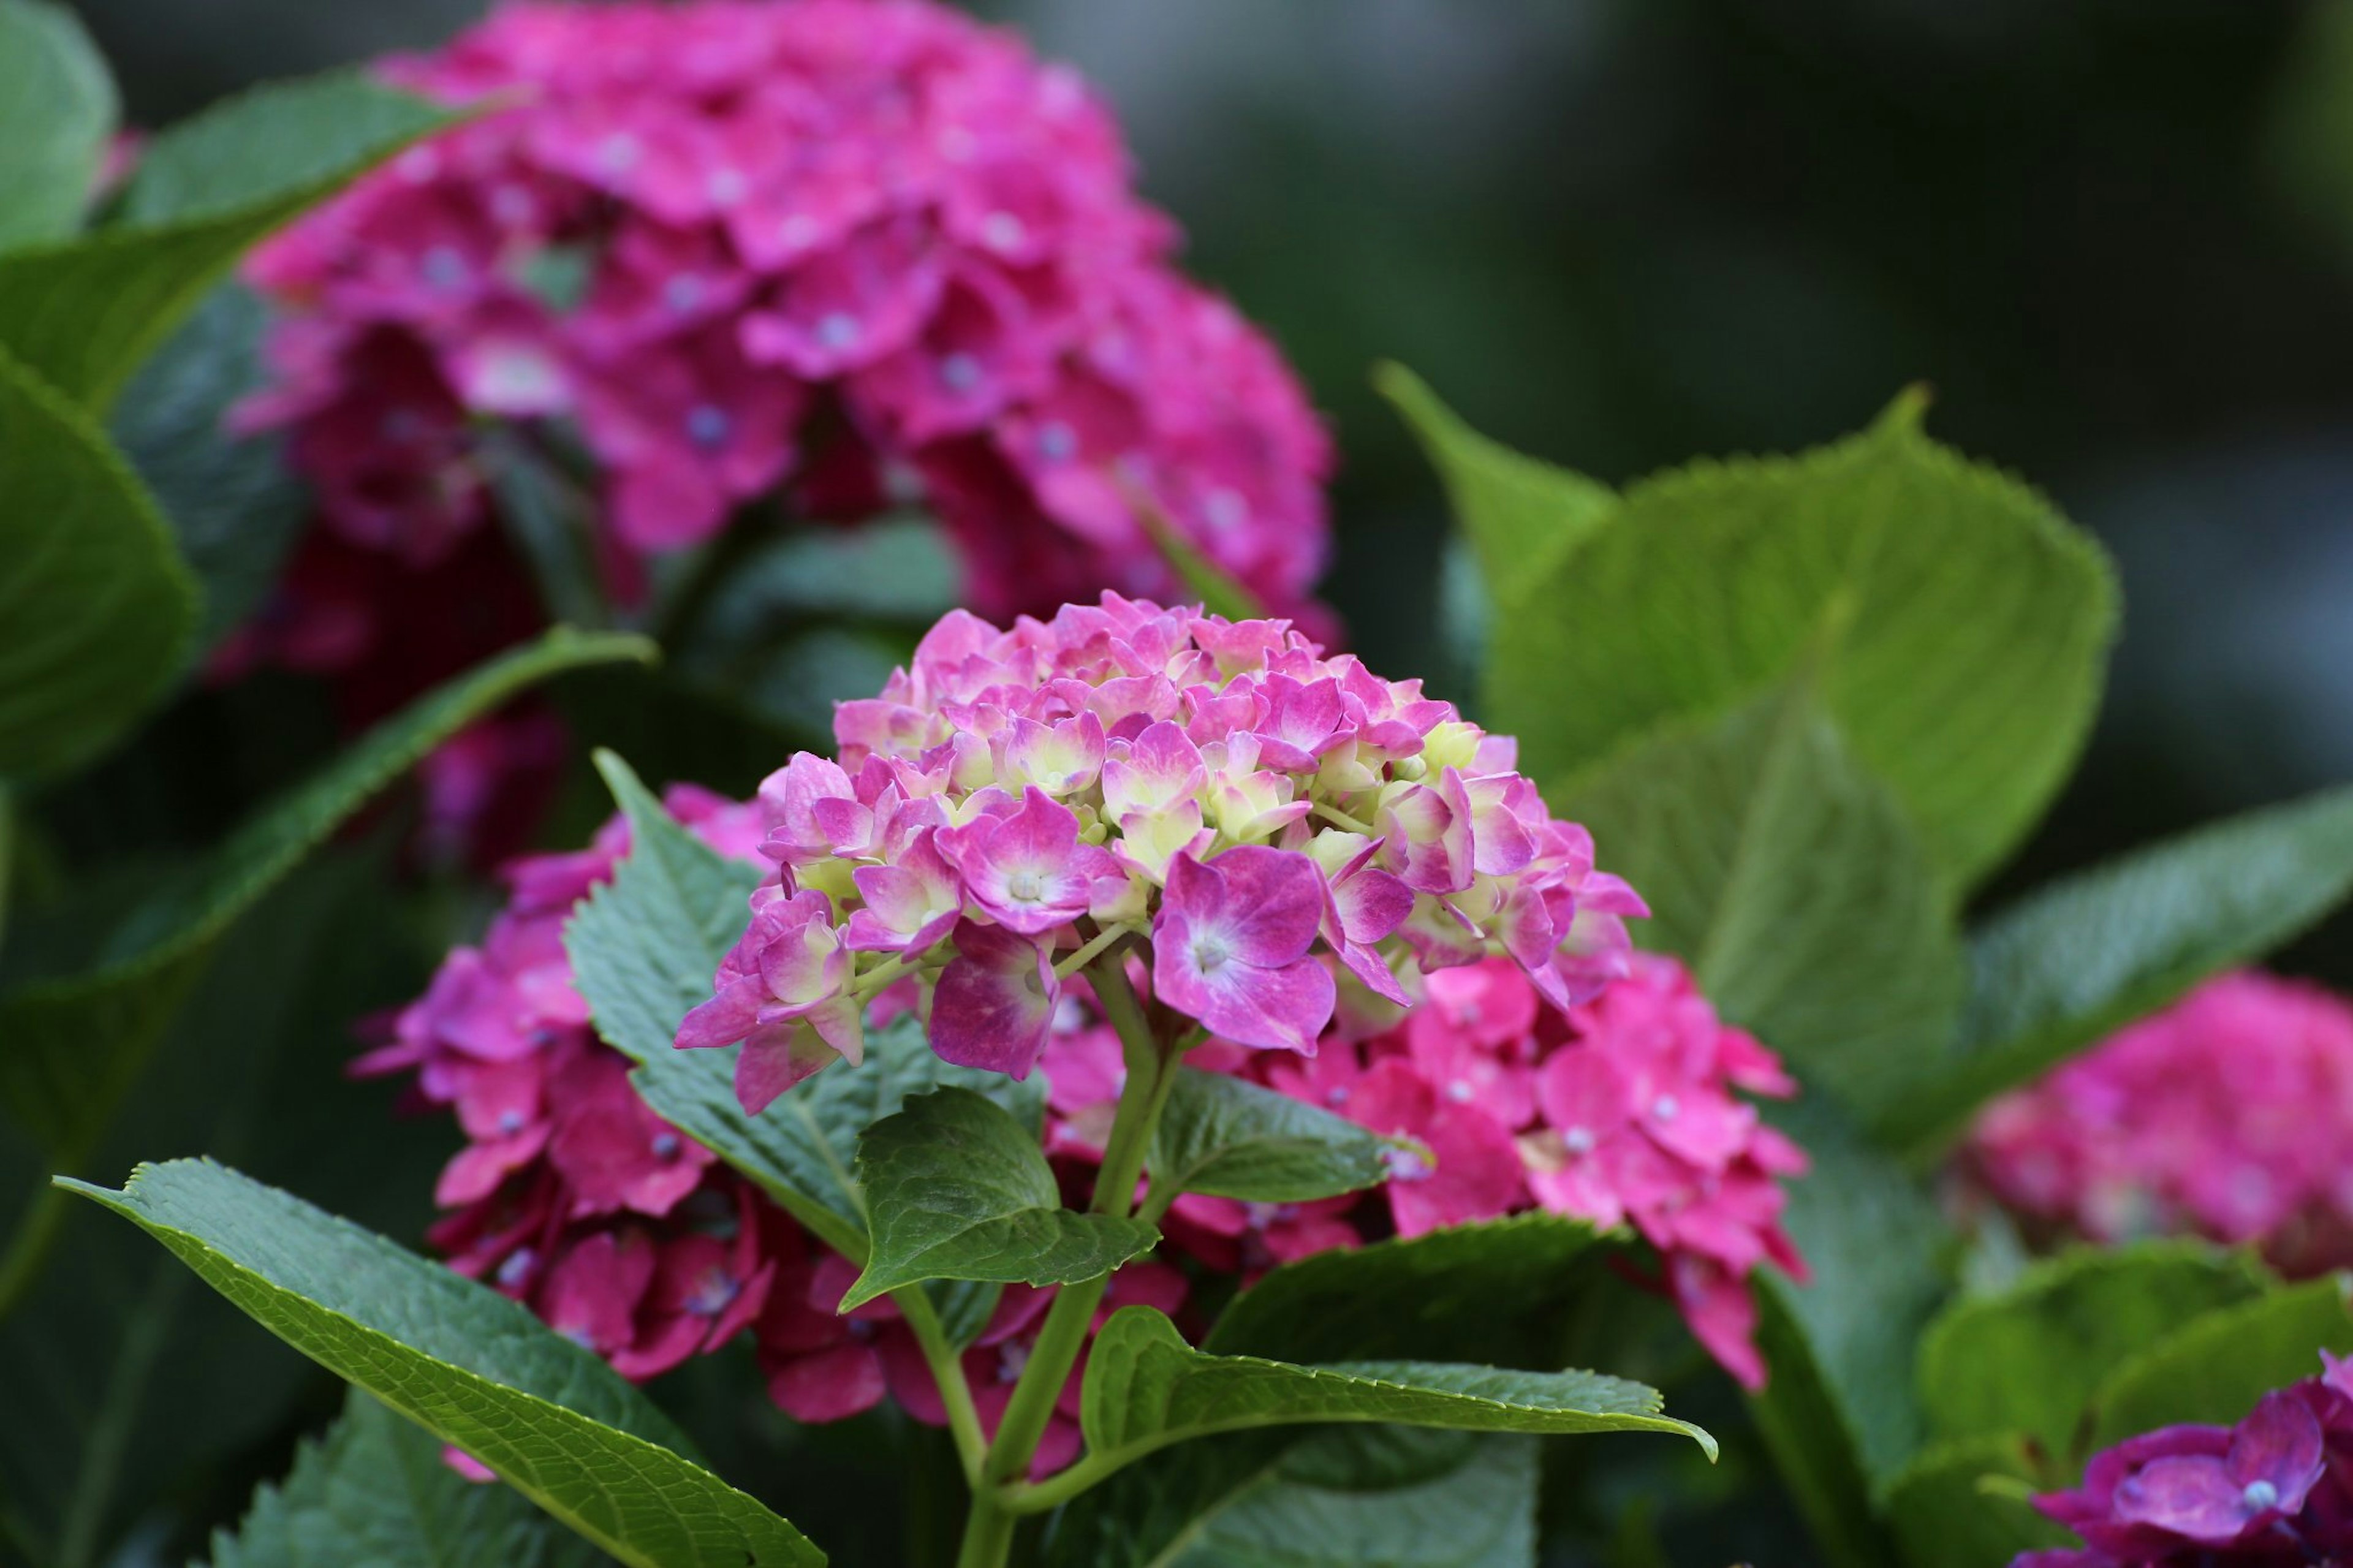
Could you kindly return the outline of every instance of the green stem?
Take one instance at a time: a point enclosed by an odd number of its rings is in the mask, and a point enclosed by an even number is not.
[[[977,1488],[988,1443],[982,1428],[959,1353],[950,1340],[929,1297],[919,1285],[905,1287],[889,1293],[923,1352],[942,1397],[953,1437],[968,1484]]]
[[[1375,828],[1327,802],[1317,801],[1313,807],[1313,815],[1320,816],[1348,831],[1367,837],[1378,837]]]
[[[1058,979],[1067,979],[1092,962],[1107,949],[1123,938],[1138,931],[1139,927],[1125,923],[1114,923],[1106,927],[1076,951],[1055,963],[1053,972]]]
[[[1059,1473],[1044,1480],[1008,1489],[1004,1499],[1004,1508],[1017,1516],[1046,1511],[1075,1499],[1124,1467],[1124,1462],[1107,1462],[1103,1455],[1089,1454]]]
[[[1063,1285],[1050,1307],[984,1461],[957,1568],[1002,1568],[1008,1559],[1016,1514],[1009,1502],[1025,1485],[1030,1460],[1081,1352],[1112,1276]],[[1088,973],[1099,1003],[1122,1041],[1127,1071],[1090,1205],[1092,1212],[1124,1217],[1132,1207],[1154,1129],[1176,1079],[1178,1049],[1158,1040],[1125,977],[1122,959],[1114,954],[1098,959]]]

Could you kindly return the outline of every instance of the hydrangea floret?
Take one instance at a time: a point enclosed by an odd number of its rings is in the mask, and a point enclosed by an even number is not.
[[[2353,1363],[2322,1352],[2324,1374],[2265,1394],[2236,1426],[2176,1425],[2134,1437],[2093,1458],[2079,1489],[2037,1497],[2037,1509],[2081,1536],[2085,1547],[2021,1553],[2012,1568],[2223,1568],[2235,1563],[2335,1563],[2353,1557]]]
[[[1429,973],[1505,955],[1556,1007],[1588,1000],[1629,966],[1624,918],[1645,910],[1625,882],[1596,868],[1588,834],[1547,814],[1504,737],[1489,736],[1412,682],[1385,681],[1280,620],[1241,621],[1112,595],[1002,630],[962,611],[944,618],[878,697],[839,706],[839,760],[801,752],[762,785],[775,871],[754,897],[751,922],[676,1039],[682,1048],[744,1044],[736,1088],[748,1112],[839,1058],[859,1059],[861,1008],[887,986],[915,982],[938,1055],[957,1064],[1026,1075],[1040,1056],[1067,979],[1129,954],[1145,959],[1151,996],[1205,1032],[1250,1048],[1311,1056],[1335,1014],[1338,973],[1395,1005],[1408,1004]]]

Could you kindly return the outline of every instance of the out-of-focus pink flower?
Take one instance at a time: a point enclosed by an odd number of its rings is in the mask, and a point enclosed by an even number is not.
[[[1967,1166],[2000,1201],[2026,1215],[2104,1241],[2155,1233],[2195,1233],[2228,1244],[2256,1243],[2284,1270],[2303,1276],[2353,1263],[2353,1005],[2306,984],[2247,971],[2213,979],[2168,1009],[2128,1026],[2032,1086],[1990,1105],[1974,1130]]]

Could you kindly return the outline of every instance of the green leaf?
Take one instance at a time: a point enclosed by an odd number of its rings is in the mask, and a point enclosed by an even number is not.
[[[1378,367],[1374,380],[1419,437],[1446,488],[1458,524],[1472,546],[1494,607],[1494,617],[1550,614],[1535,607],[1547,583],[1577,547],[1602,529],[1618,508],[1618,497],[1607,486],[1570,470],[1515,452],[1472,430],[1413,373],[1394,363]]]
[[[10,1045],[0,1056],[0,1108],[34,1133],[58,1162],[71,1168],[108,1118],[224,931],[264,892],[378,792],[461,727],[558,670],[652,656],[652,645],[634,636],[586,636],[559,627],[444,685],[372,731],[311,780],[255,814],[185,879],[125,913],[86,969],[37,977],[0,998],[0,1034]]]
[[[1775,1110],[1772,1119],[1806,1149],[1813,1163],[1809,1174],[1791,1184],[1784,1225],[1813,1274],[1811,1285],[1800,1288],[1772,1268],[1754,1276],[1761,1315],[1757,1342],[1770,1373],[1767,1387],[1749,1402],[1752,1414],[1784,1481],[1828,1561],[1841,1568],[1881,1568],[1893,1555],[1878,1520],[1877,1500],[1923,1443],[1925,1421],[1913,1394],[1914,1360],[1920,1335],[1947,1293],[1946,1262],[1957,1244],[1936,1206],[1891,1159],[1874,1149],[1829,1104],[1810,1094]]]
[[[2119,1250],[2081,1249],[2038,1265],[2000,1294],[1964,1299],[1932,1323],[1920,1346],[1916,1384],[1923,1407],[1936,1430],[1948,1439],[2023,1432],[2053,1457],[2073,1452],[2093,1392],[2114,1367],[2204,1312],[2256,1298],[2268,1281],[2250,1258],[2189,1241],[2158,1241]]]
[[[0,248],[69,235],[80,222],[119,113],[114,84],[98,51],[72,11],[38,0],[0,0]]]
[[[153,703],[183,663],[198,607],[195,584],[146,491],[89,416],[0,349],[0,779],[63,772],[104,748]]]
[[[1188,1446],[1083,1497],[1058,1520],[1044,1552],[1049,1568],[1532,1568],[1535,1561],[1536,1446],[1532,1438],[1371,1426],[1315,1430],[1297,1438],[1276,1433],[1255,1433]]]
[[[1206,611],[1237,621],[1264,618],[1268,610],[1252,591],[1214,562],[1149,501],[1140,499],[1134,509],[1156,551],[1164,557]]]
[[[1520,736],[1522,768],[1543,782],[1605,763],[1668,725],[1723,715],[1815,663],[1824,705],[1863,769],[1888,784],[1941,874],[1964,882],[1991,868],[2031,826],[2071,768],[2094,713],[2116,613],[2112,575],[2098,548],[2032,490],[1927,439],[1919,429],[1922,398],[1907,395],[1866,432],[1797,457],[1700,463],[1630,488],[1608,522],[1522,590],[1530,611],[1498,620],[1486,697],[1493,727]]]
[[[2021,1552],[2076,1543],[2072,1533],[2034,1511],[2029,1498],[2037,1486],[2034,1465],[2016,1435],[1992,1435],[1937,1446],[1920,1454],[1894,1481],[1887,1492],[1886,1517],[1907,1568],[2000,1568]]]
[[[786,1522],[685,1458],[686,1439],[649,1401],[593,1354],[546,1328],[515,1301],[287,1195],[205,1161],[142,1166],[121,1193],[63,1179],[61,1184],[138,1224],[226,1297],[296,1349],[480,1461],[562,1522],[637,1568],[750,1568],[765,1564],[821,1564],[825,1558]]]
[[[1181,1068],[1154,1136],[1148,1161],[1155,1203],[1188,1192],[1262,1203],[1304,1203],[1377,1184],[1385,1173],[1382,1140],[1340,1116],[1230,1076]]]
[[[732,1088],[738,1047],[681,1051],[671,1045],[681,1018],[711,994],[712,974],[748,921],[744,902],[761,871],[719,855],[673,820],[620,758],[601,751],[596,760],[631,826],[632,852],[572,918],[565,937],[578,984],[603,1038],[638,1065],[631,1079],[652,1108],[759,1186],[837,1250],[861,1263],[867,1255],[866,1205],[853,1169],[860,1135],[877,1121],[897,1112],[907,1097],[949,1082],[990,1093],[1029,1129],[1033,1144],[1043,1118],[1043,1085],[1035,1074],[1028,1083],[940,1062],[913,1016],[868,1035],[865,1061],[856,1068],[839,1063],[795,1087],[759,1117],[744,1115]]]
[[[414,1564],[421,1568],[588,1568],[610,1561],[576,1536],[567,1535],[511,1488],[469,1482],[442,1460],[440,1443],[355,1389],[338,1421],[321,1439],[303,1444],[283,1482],[260,1487],[237,1530],[214,1531],[208,1568],[346,1568],[353,1563]]]
[[[2083,1047],[2175,999],[2204,978],[2259,957],[2303,932],[2353,892],[2353,788],[2339,788],[2221,821],[2040,889],[1989,922],[1972,940],[1970,984],[1956,1047],[1911,1098],[1882,1120],[1884,1136],[1930,1147],[1958,1136],[1979,1104],[2031,1079]]]
[[[1166,1315],[1147,1307],[1126,1307],[1113,1314],[1093,1342],[1082,1390],[1082,1422],[1090,1467],[1108,1473],[1169,1444],[1225,1432],[1297,1424],[1377,1422],[1478,1431],[1541,1434],[1654,1431],[1688,1436],[1714,1458],[1715,1439],[1696,1426],[1662,1415],[1659,1393],[1642,1384],[1588,1372],[1535,1373],[1466,1364],[1371,1360],[1309,1367],[1253,1357],[1212,1354],[1188,1346]]]
[[[2140,1355],[2118,1366],[2094,1394],[2090,1450],[2098,1451],[2139,1433],[2179,1423],[2233,1424],[2246,1415],[2265,1392],[2320,1374],[2319,1349],[2353,1355],[2353,1318],[2348,1311],[2353,1277],[2336,1275],[2296,1285],[2248,1302],[2206,1314]]]
[[[868,1128],[858,1142],[857,1170],[871,1219],[871,1247],[864,1270],[841,1300],[844,1312],[899,1287],[931,1279],[1042,1285],[1093,1279],[1151,1249],[1159,1239],[1156,1228],[1141,1220],[1067,1210],[1036,1134],[1000,1105],[966,1089],[945,1087],[907,1100],[902,1110]]]
[[[222,427],[231,405],[261,384],[260,341],[266,312],[259,297],[231,280],[217,286],[183,326],[134,374],[111,420],[113,437],[155,500],[202,591],[201,622],[195,641],[199,654],[210,649],[259,608],[272,588],[307,515],[308,495],[285,461],[280,440],[269,437],[234,437]]]
[[[1605,864],[1634,883],[1653,908],[1641,940],[1683,957],[1704,990],[1728,1019],[1754,1031],[1866,1118],[1901,1103],[1933,1049],[1947,1037],[1962,990],[1961,957],[1942,889],[1895,804],[1855,763],[1813,696],[1802,686],[1774,692],[1723,718],[1651,736],[1556,804],[1592,830]]]
[[[794,531],[751,552],[731,567],[696,612],[679,657],[699,663],[723,662],[731,651],[775,638],[780,626],[813,617],[854,617],[925,627],[959,604],[959,574],[953,548],[937,525],[919,516],[893,514],[848,531],[823,525]]]
[[[0,342],[75,400],[103,409],[137,365],[157,347],[249,246],[366,167],[455,118],[439,107],[375,83],[355,71],[253,89],[155,138],[123,200],[124,221],[78,239],[0,254]]]
[[[1398,1359],[1454,1358],[1545,1367],[1558,1366],[1567,1322],[1598,1257],[1598,1233],[1586,1222],[1538,1211],[1506,1218],[1442,1228],[1416,1237],[1318,1253],[1274,1268],[1227,1307],[1204,1341],[1208,1351],[1309,1363],[1363,1358]]]

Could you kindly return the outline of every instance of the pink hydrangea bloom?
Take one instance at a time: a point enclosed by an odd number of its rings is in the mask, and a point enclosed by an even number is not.
[[[2353,1264],[2353,1005],[2309,984],[2247,971],[2213,979],[2168,1009],[2128,1026],[2031,1087],[1990,1105],[1976,1127],[1967,1156],[1970,1170],[1999,1200],[2023,1215],[2104,1241],[2156,1233],[2195,1233],[2228,1244],[2256,1243],[2283,1269],[2301,1276]]]
[[[747,1110],[766,1102],[789,1077],[856,1052],[856,1002],[911,973],[929,987],[930,1038],[944,1058],[1026,1075],[1047,1043],[1062,984],[1056,967],[1123,942],[1145,956],[1155,1000],[1233,1044],[1311,1055],[1335,1011],[1338,973],[1399,1001],[1430,972],[1505,953],[1556,1006],[1586,1001],[1628,963],[1623,918],[1644,910],[1625,883],[1597,869],[1583,829],[1548,817],[1535,789],[1512,770],[1514,744],[1461,721],[1452,707],[1324,650],[1284,620],[1243,622],[1109,595],[1003,631],[960,610],[941,620],[879,697],[839,705],[839,760],[799,753],[761,787],[776,873],[754,899],[753,921],[677,1037],[686,1048],[753,1041],[744,1057],[782,1064],[743,1093]]]
[[[2353,1556],[2353,1364],[2322,1352],[2325,1373],[2264,1395],[2236,1426],[2175,1426],[2132,1438],[2093,1458],[2079,1489],[2037,1497],[2037,1509],[2082,1537],[2085,1548],[2021,1553],[2012,1568],[2222,1568],[2232,1563],[2340,1563]]]

